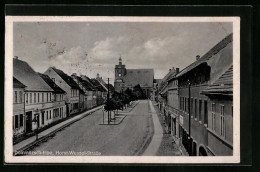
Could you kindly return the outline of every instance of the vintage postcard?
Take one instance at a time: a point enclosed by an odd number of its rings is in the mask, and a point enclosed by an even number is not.
[[[240,17],[106,17],[82,16],[78,17],[66,16],[6,16],[5,21],[5,127],[4,155],[6,163],[165,163],[169,164],[196,163],[206,164],[211,163],[240,163]]]

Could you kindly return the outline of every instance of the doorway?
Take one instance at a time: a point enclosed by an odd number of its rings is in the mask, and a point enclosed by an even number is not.
[[[32,130],[32,111],[28,112],[26,112],[26,133],[30,133]]]
[[[199,150],[199,156],[207,156],[206,150],[202,147],[200,147]]]

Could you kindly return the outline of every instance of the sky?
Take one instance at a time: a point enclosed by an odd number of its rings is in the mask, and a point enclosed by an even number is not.
[[[118,61],[120,55],[123,63],[129,69],[146,69],[150,68],[154,69],[154,78],[158,79],[162,78],[166,75],[170,68],[179,68],[181,70],[195,61],[197,55],[202,56],[226,36],[233,32],[232,23],[208,22],[190,22],[188,23],[180,22],[93,22],[15,22],[13,28],[14,56],[29,63],[36,72],[45,72],[49,67],[54,66],[59,69],[70,75],[74,73],[86,75],[92,78],[99,73],[105,82],[108,77],[114,82],[114,68]]]

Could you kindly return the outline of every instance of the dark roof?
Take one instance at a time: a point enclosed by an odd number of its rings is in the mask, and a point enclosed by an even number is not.
[[[82,85],[85,89],[89,91],[93,91],[94,90],[92,85],[87,81],[82,79],[81,77],[77,76],[73,76],[75,77],[76,77],[76,78]]]
[[[161,81],[160,83],[159,81],[159,89],[162,94],[166,92],[167,90],[167,86],[169,78],[171,78],[171,77],[176,75],[176,70],[175,69],[171,69],[164,77]]]
[[[154,72],[153,69],[127,69],[126,74],[123,78],[124,82],[126,87],[133,87],[139,84],[142,87],[153,87]]]
[[[91,80],[90,78],[85,75],[82,75],[81,78],[88,83],[89,87],[91,87],[93,91],[96,90],[98,90],[94,84]]]
[[[56,84],[55,83],[49,76],[44,74],[38,73],[39,76],[51,87],[54,91],[54,93],[60,94],[64,94],[67,93]]]
[[[115,90],[112,84],[107,85],[109,84],[104,85],[108,88],[109,86],[109,91],[112,92],[116,91]]]
[[[17,59],[13,59],[13,76],[18,80],[25,85],[26,85],[26,90],[31,91],[53,91],[53,89],[39,76],[27,62]]]
[[[211,49],[204,55],[199,59],[197,60],[196,61],[185,68],[176,75],[176,77],[179,77],[188,72],[192,69],[198,66],[202,63],[208,61],[212,56],[216,54],[221,50],[227,46],[227,45],[233,41],[233,34],[231,33],[222,40]]]
[[[100,81],[98,81],[94,78],[92,79],[91,80],[92,84],[93,82],[94,87],[96,87],[99,91],[103,92],[107,92],[106,91],[103,87],[99,82]]]
[[[13,88],[25,88],[26,86],[19,81],[14,77],[13,78]]]
[[[231,65],[219,78],[208,87],[204,90],[203,89],[202,94],[218,94],[231,95],[232,97],[233,93],[233,65]]]
[[[63,72],[63,71],[53,67],[51,68],[67,83],[71,88],[76,89],[80,89],[80,88],[77,83],[72,79],[74,78],[72,78]]]

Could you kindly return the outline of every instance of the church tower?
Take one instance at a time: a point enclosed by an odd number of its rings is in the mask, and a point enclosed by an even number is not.
[[[115,78],[114,85],[115,91],[119,92],[123,89],[122,88],[124,81],[124,77],[126,74],[126,70],[125,65],[122,64],[122,60],[121,55],[119,59],[119,64],[117,65],[115,65]]]
[[[117,65],[115,65],[115,79],[120,78],[126,75],[126,70],[125,65],[122,64],[122,60],[121,55],[119,59],[119,64]]]

